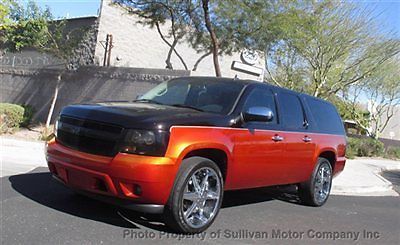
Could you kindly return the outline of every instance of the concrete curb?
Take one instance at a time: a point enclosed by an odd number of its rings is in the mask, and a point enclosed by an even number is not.
[[[383,159],[370,159],[362,158],[360,159],[348,160],[348,164],[346,164],[345,170],[338,176],[338,180],[334,180],[331,192],[332,195],[340,195],[363,196],[400,196],[393,188],[392,183],[380,175],[382,171],[389,170],[396,170],[400,169],[400,162]]]
[[[40,141],[26,141],[18,139],[0,136],[0,177],[26,173],[38,167],[46,167],[47,165],[44,152],[45,147],[45,143]]]
[[[368,186],[347,187],[345,187],[339,186],[334,189],[331,194],[334,195],[342,195],[355,196],[353,195],[360,196],[398,196],[398,194],[393,190],[392,185],[383,185],[381,186],[374,186],[376,187]]]
[[[45,142],[43,141],[34,141],[24,140],[13,138],[1,136],[0,138],[1,146],[21,147],[27,147],[32,149],[40,148],[44,148],[45,144]]]

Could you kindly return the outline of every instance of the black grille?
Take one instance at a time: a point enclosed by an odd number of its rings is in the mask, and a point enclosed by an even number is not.
[[[63,145],[80,151],[93,154],[107,156],[114,156],[116,153],[116,147],[119,139],[120,139],[123,128],[118,126],[82,119],[64,116],[61,116],[59,122],[57,133],[57,141]]]

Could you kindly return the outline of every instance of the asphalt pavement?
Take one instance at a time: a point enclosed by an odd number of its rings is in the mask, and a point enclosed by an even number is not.
[[[400,194],[400,170],[386,170],[382,172],[382,176],[387,180],[393,185],[393,189],[399,194]]]
[[[396,191],[400,192],[400,162],[383,159],[357,159],[348,161],[344,171],[333,182],[333,194],[325,205],[319,208],[308,207],[300,204],[295,190],[293,186],[267,188],[243,191],[226,192],[222,209],[215,222],[205,233],[193,236],[183,236],[172,232],[163,224],[163,215],[144,215],[79,196],[52,179],[46,167],[43,142],[18,140],[0,137],[1,142],[0,157],[0,197],[1,244],[196,244],[200,243],[211,244],[340,244],[400,244],[400,200]]]
[[[267,188],[255,190],[228,192],[225,195],[223,206],[214,224],[204,233],[198,235],[184,236],[171,232],[163,223],[162,215],[144,215],[112,206],[77,195],[52,179],[46,168],[40,167],[28,173],[1,177],[1,244],[199,244],[309,244],[400,244],[400,198],[391,196],[377,197],[332,196],[323,207],[316,208],[304,206],[300,204],[293,188]]]

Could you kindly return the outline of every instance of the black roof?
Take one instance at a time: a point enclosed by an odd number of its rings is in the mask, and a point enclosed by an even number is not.
[[[220,81],[227,82],[232,82],[239,83],[245,85],[254,84],[257,86],[262,86],[273,87],[277,90],[285,91],[298,94],[302,96],[309,97],[325,102],[331,104],[330,102],[320,98],[304,93],[299,92],[289,89],[281,87],[268,83],[247,79],[240,79],[224,77],[201,76],[189,76],[187,77],[180,77],[183,78],[187,78],[195,80],[202,80],[207,79],[207,81],[218,82],[222,82]]]
[[[261,83],[253,80],[245,80],[232,78],[222,77],[203,76],[188,76],[186,77],[178,77],[180,78],[189,79],[197,81],[199,80],[203,80],[207,79],[207,81],[214,82],[233,82],[243,84],[245,85],[253,83]]]

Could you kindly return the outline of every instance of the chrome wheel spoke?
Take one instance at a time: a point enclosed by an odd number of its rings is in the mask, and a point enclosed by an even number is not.
[[[316,176],[315,179],[314,194],[316,199],[320,202],[322,202],[328,197],[331,183],[331,171],[329,167],[325,165],[322,165],[318,171]]]
[[[188,219],[195,210],[196,210],[197,206],[196,202],[193,202],[189,208],[184,212],[185,218]]]
[[[208,186],[209,170],[205,170],[207,171],[206,174],[203,179],[201,183],[201,191],[204,192],[208,187]]]
[[[208,221],[208,219],[203,215],[205,214],[199,214],[198,218],[202,224],[206,224]]]
[[[185,194],[184,192],[183,198],[184,200],[195,201],[199,198],[199,196],[197,192],[186,192]]]
[[[321,186],[318,184],[316,185],[315,186],[315,193],[319,194],[321,190]]]
[[[195,175],[192,175],[191,180],[194,188],[197,193],[201,193],[201,188],[199,184]]]
[[[219,198],[219,194],[216,192],[212,191],[208,191],[206,194],[206,199],[209,200],[217,200]]]
[[[207,167],[203,167],[194,172],[186,184],[184,193],[182,195],[182,211],[185,222],[190,226],[194,228],[198,228],[203,226],[210,222],[217,212],[220,203],[221,193],[221,181],[214,169]]]
[[[206,224],[208,222],[208,218],[204,215],[204,209],[199,209],[199,211],[196,216],[196,217],[200,222],[202,224]]]

